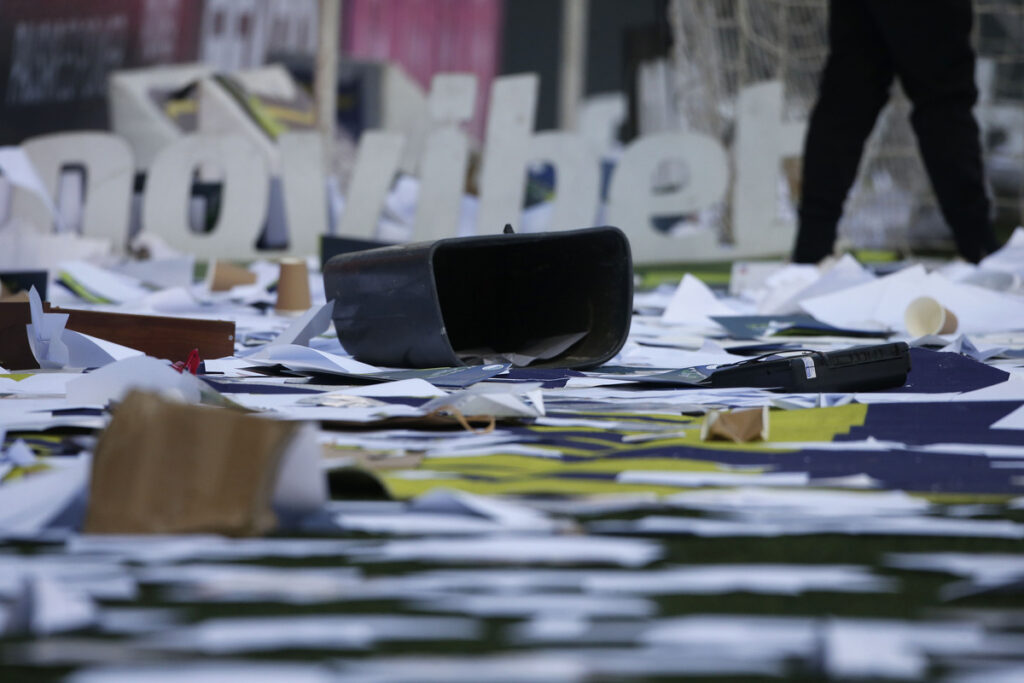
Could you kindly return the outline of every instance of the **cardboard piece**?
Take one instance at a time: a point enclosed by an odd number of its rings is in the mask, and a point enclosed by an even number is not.
[[[316,508],[326,497],[322,475],[316,464],[321,452],[301,436],[309,431],[289,422],[264,419],[229,410],[175,403],[150,393],[132,392],[125,397],[100,439],[95,452],[89,500],[84,529],[86,533],[217,533],[234,536],[250,536],[270,531],[278,520],[271,506],[276,498],[292,510]]]
[[[227,291],[238,285],[251,285],[257,282],[256,274],[243,267],[221,260],[215,260],[210,268],[211,272],[208,281],[210,291]]]
[[[280,273],[277,285],[277,300],[275,308],[276,312],[286,314],[300,314],[308,310],[312,306],[307,265],[303,259],[282,259],[280,263]]]
[[[725,411],[712,410],[707,415],[701,429],[701,441],[722,440],[728,440],[737,443],[743,443],[759,440],[767,440],[769,436],[769,409],[767,405],[762,407],[743,410]]]

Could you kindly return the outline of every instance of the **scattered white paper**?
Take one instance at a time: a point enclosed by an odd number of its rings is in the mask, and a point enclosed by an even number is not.
[[[176,659],[172,668],[165,663],[91,667],[70,673],[66,680],[70,683],[175,683],[184,679],[198,683],[245,681],[249,683],[279,683],[284,680],[293,683],[337,683],[337,673],[331,667],[297,663],[215,660],[187,661]]]
[[[713,316],[737,315],[737,311],[727,305],[717,298],[710,288],[693,275],[686,273],[683,278],[661,317],[662,321],[668,323],[687,324],[715,328],[719,327],[709,318]]]
[[[174,288],[187,288],[192,286],[195,263],[195,257],[190,254],[169,258],[157,258],[145,260],[130,260],[119,263],[110,269],[115,272],[146,284],[163,289]]]
[[[443,410],[454,411],[470,416],[487,415],[498,417],[522,417],[531,418],[543,416],[545,411],[540,385],[533,383],[507,384],[494,384],[480,383],[469,388],[431,400],[421,406],[421,410],[425,414]]]
[[[16,220],[12,220],[0,230],[0,268],[12,270],[22,270],[27,268],[46,269],[53,275],[61,263],[75,259],[96,259],[105,257],[111,250],[110,240],[83,237],[70,233],[53,234],[39,231]],[[50,301],[56,298],[50,294]]]
[[[689,471],[623,470],[616,475],[616,481],[621,483],[687,487],[749,485],[790,487],[807,485],[811,480],[807,472],[781,472],[747,473],[704,471]]]
[[[459,538],[394,540],[356,552],[365,561],[405,562],[410,561],[433,562],[459,562],[541,564],[610,564],[622,566],[645,566],[660,558],[662,551],[659,544],[633,539],[565,535],[567,536],[521,536],[463,539]]]
[[[32,577],[24,579],[22,591],[9,606],[3,632],[5,636],[48,635],[81,629],[94,625],[98,619],[98,608],[89,596],[56,580],[44,577]]]
[[[268,346],[278,346],[291,345],[308,346],[312,338],[324,332],[332,323],[331,317],[333,312],[334,304],[333,300],[319,306],[313,306],[290,324],[288,328],[283,331],[268,344]]]
[[[242,617],[212,619],[156,635],[146,641],[147,647],[177,651],[193,651],[211,654],[225,654],[296,649],[348,649],[361,650],[378,642],[407,641],[473,640],[479,636],[479,624],[475,620],[453,617],[421,617],[377,615],[368,614],[349,616],[322,615],[302,616]]]
[[[88,477],[90,469],[88,456],[55,459],[49,470],[31,473],[0,485],[0,536],[29,536],[39,533],[64,511],[77,497],[83,494],[88,484]]]
[[[366,374],[381,371],[377,367],[360,362],[352,358],[320,351],[304,346],[293,344],[263,346],[255,353],[247,357],[252,363],[266,365],[281,365],[291,370],[299,372],[343,373],[348,374]]]
[[[68,261],[60,264],[60,274],[62,278],[69,279],[76,285],[82,288],[90,295],[106,302],[123,303],[143,298],[151,292],[140,284],[139,279],[110,271],[85,261]]]
[[[1005,429],[1020,430],[1024,429],[1024,406],[1021,406],[1011,412],[991,425],[991,429]]]
[[[142,355],[115,362],[82,376],[67,383],[67,401],[72,404],[105,405],[109,402],[119,400],[132,389],[152,391],[189,403],[199,403],[203,387],[201,382],[188,372],[179,373],[163,361]]]
[[[63,333],[70,314],[44,313],[40,296],[33,285],[29,292],[30,308],[30,324],[26,326],[28,342],[33,356],[41,368],[47,369],[67,367],[69,359],[69,351],[63,340]]]
[[[767,520],[746,519],[730,520],[671,516],[652,515],[636,520],[614,520],[594,522],[587,525],[588,529],[600,533],[677,534],[705,537],[772,537],[825,534],[999,538],[1008,539],[1024,539],[1024,525],[1005,520],[981,520],[948,518],[927,516],[915,517],[851,517],[815,519],[801,515],[786,519],[777,517]]]

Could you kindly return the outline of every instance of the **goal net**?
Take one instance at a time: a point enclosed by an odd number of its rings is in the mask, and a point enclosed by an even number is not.
[[[669,73],[674,122],[679,128],[713,135],[728,147],[733,137],[734,107],[738,88],[770,78],[783,82],[785,95],[785,118],[805,121],[816,98],[819,75],[827,53],[827,0],[671,0],[669,18],[675,39]],[[858,177],[851,191],[839,229],[840,240],[854,247],[897,249],[905,251],[952,247],[952,237],[938,210],[909,122],[910,105],[897,84],[867,143]],[[980,94],[976,115],[981,125],[986,170],[999,232],[1021,223],[1024,176],[1024,6],[1023,0],[975,0],[974,41],[978,55],[977,82]],[[780,191],[796,203],[799,192],[799,162],[785,165],[789,183],[780,184]],[[727,238],[729,225],[721,226]]]

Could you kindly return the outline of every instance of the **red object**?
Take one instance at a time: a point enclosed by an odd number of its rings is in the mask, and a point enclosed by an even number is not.
[[[187,359],[184,361],[178,361],[172,364],[172,367],[180,373],[184,372],[186,369],[190,374],[197,375],[201,360],[198,349],[193,349],[189,354]]]

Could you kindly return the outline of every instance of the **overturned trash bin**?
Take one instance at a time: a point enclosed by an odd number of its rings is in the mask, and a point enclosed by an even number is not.
[[[333,318],[341,345],[358,360],[376,365],[413,368],[446,367],[495,362],[551,367],[584,368],[598,365],[612,358],[627,340],[632,310],[632,264],[628,240],[617,227],[601,227],[569,231],[526,234],[506,234],[444,239],[435,242],[393,246],[334,256],[323,268],[327,299],[335,299]]]

